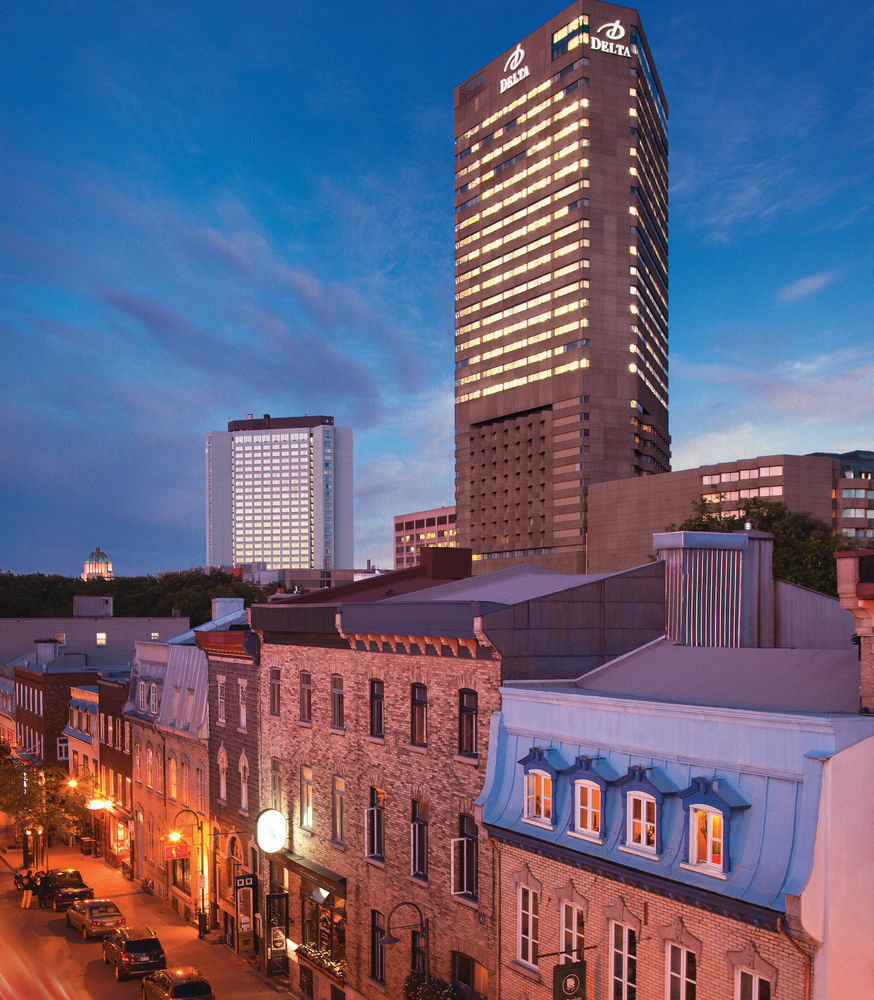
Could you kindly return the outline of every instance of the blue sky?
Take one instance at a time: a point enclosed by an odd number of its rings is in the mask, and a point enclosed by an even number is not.
[[[199,565],[204,561],[204,437],[245,415],[327,413],[356,432],[356,560],[391,565],[393,513],[452,503],[452,88],[562,8],[512,0],[422,5],[336,3],[330,10],[292,2],[120,4],[95,0],[10,2],[0,16],[0,341],[3,353],[0,519],[0,570],[75,573],[98,543],[122,576]],[[769,453],[874,448],[874,362],[872,358],[874,230],[874,8],[860,0],[832,6],[808,2],[668,3],[638,5],[670,107],[671,260],[670,385],[674,468]]]

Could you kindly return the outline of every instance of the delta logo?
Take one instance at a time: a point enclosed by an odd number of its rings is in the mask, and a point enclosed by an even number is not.
[[[503,93],[530,75],[529,69],[527,65],[522,65],[525,57],[525,50],[518,43],[516,48],[507,59],[504,66],[504,73],[508,75],[501,79],[500,86],[500,93]]]
[[[625,36],[625,29],[617,19],[616,21],[602,25],[595,34],[590,37],[590,45],[591,49],[630,58],[631,54],[629,46],[620,42]],[[603,38],[598,36],[603,34]]]

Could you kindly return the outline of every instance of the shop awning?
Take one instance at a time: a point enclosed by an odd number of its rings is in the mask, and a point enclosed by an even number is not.
[[[302,856],[293,853],[286,849],[268,856],[282,865],[286,868],[299,874],[315,880],[324,888],[345,899],[347,891],[347,882],[346,878]]]

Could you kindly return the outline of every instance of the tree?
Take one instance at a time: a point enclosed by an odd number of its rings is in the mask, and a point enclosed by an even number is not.
[[[80,779],[76,787],[70,787],[70,774],[57,767],[29,765],[9,752],[7,746],[0,754],[0,810],[8,815],[17,831],[42,829],[44,846],[57,837],[68,838],[86,828],[90,818],[87,803],[94,795],[94,777],[89,774]],[[48,863],[46,850],[42,860],[47,868]]]
[[[757,498],[743,499],[738,510],[729,512],[714,510],[703,499],[693,504],[693,514],[677,528],[671,526],[668,530],[732,532],[742,530],[748,522],[755,529],[774,534],[773,572],[776,578],[837,597],[836,565],[833,552],[855,547],[855,543],[835,536],[828,525],[806,513],[790,511],[784,503]]]

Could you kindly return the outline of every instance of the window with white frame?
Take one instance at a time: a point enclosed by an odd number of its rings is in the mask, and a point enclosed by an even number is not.
[[[627,812],[626,845],[655,854],[657,841],[656,837],[657,809],[655,797],[642,792],[628,792],[627,797]]]
[[[427,855],[428,839],[428,812],[426,803],[415,799],[411,801],[410,856],[410,876],[427,881],[428,873]]]
[[[145,711],[146,707],[146,681],[140,680],[138,684],[138,693],[137,706],[140,711]]]
[[[696,1000],[697,992],[697,962],[695,952],[673,942],[668,942],[666,949],[666,1000]]]
[[[106,722],[106,718],[105,713],[101,712],[99,715],[99,740],[101,743],[105,743]]]
[[[474,818],[468,814],[459,814],[459,836],[451,840],[451,891],[453,895],[459,895],[475,901],[478,897],[478,831]]]
[[[130,754],[131,738],[131,726],[129,721],[124,721],[124,751],[126,754]]]
[[[148,788],[153,788],[154,764],[154,755],[151,747],[147,747],[146,754],[146,784]]]
[[[196,811],[203,812],[205,804],[205,769],[199,765],[195,770],[196,792]]]
[[[224,678],[220,677],[217,681],[217,722],[223,725],[226,721],[226,682]]]
[[[189,804],[190,796],[190,779],[189,764],[185,759],[180,762],[180,801],[185,805]]]
[[[577,780],[574,786],[575,805],[574,820],[574,831],[584,836],[596,839],[601,839],[602,821],[602,789],[598,784],[587,780]]]
[[[115,748],[121,751],[122,745],[122,719],[116,719],[115,734]]]
[[[141,754],[140,745],[136,743],[134,750],[134,779],[140,784],[142,780],[141,765]]]
[[[526,965],[536,968],[539,954],[539,893],[534,889],[521,883],[518,887],[517,946],[517,960]]]
[[[735,972],[735,987],[734,1000],[771,1000],[771,980],[751,970],[739,968]]]
[[[386,924],[384,915],[379,911],[371,909],[370,974],[370,978],[376,982],[385,983],[385,949],[382,941],[386,933]]]
[[[584,961],[584,912],[582,907],[572,902],[566,900],[561,903],[561,952],[559,958],[560,963]]]
[[[379,861],[384,861],[385,844],[385,790],[371,785],[370,790],[370,805],[365,811],[365,854],[368,859]]]
[[[245,680],[238,681],[239,695],[239,728],[243,730],[247,729],[247,685]]]
[[[106,718],[106,743],[108,746],[112,746],[113,740],[113,723],[114,721],[112,716],[108,715]]]
[[[175,756],[169,757],[168,774],[169,797],[176,800],[177,794],[177,762]]]
[[[637,972],[637,934],[634,928],[618,922],[612,921],[610,932],[611,949],[610,968],[610,1000],[637,1000]]]
[[[313,824],[313,782],[312,769],[308,766],[301,766],[300,777],[300,826],[305,829],[312,830]]]
[[[552,825],[552,776],[546,772],[532,769],[525,774],[525,819]]]
[[[158,710],[158,688],[156,683],[152,683],[150,686],[150,707],[149,709],[152,714],[157,714]]]
[[[689,856],[690,864],[719,872],[723,872],[723,815],[721,811],[702,805],[690,806],[689,815],[689,825],[690,833]]]

